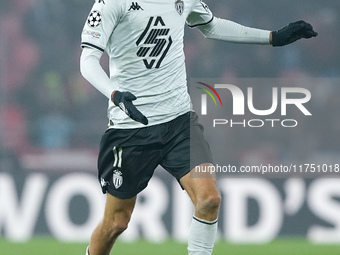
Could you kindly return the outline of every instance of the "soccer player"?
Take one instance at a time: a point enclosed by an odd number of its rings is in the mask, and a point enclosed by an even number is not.
[[[108,193],[103,219],[94,231],[86,255],[108,255],[117,237],[127,228],[135,203],[137,194],[146,187],[156,167],[160,165],[178,180],[181,187],[186,190],[194,205],[195,210],[189,232],[188,253],[192,255],[212,254],[216,234],[220,197],[215,178],[193,178],[190,174],[190,170],[196,167],[212,167],[213,161],[209,146],[203,136],[202,127],[197,120],[197,116],[192,110],[187,85],[183,47],[184,26],[195,27],[207,38],[241,43],[271,44],[275,46],[282,46],[303,38],[311,38],[317,35],[310,24],[303,21],[294,22],[276,32],[246,27],[230,21],[214,17],[206,4],[199,0],[159,0],[155,1],[135,0],[96,0],[85,24],[82,34],[81,74],[109,100],[107,115],[109,120],[108,129],[102,137],[98,159],[98,177],[103,193]],[[110,57],[110,77],[105,73],[100,64],[100,59],[105,50]]]

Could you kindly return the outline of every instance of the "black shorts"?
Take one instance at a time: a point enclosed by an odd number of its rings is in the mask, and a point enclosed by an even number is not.
[[[107,192],[116,197],[123,199],[134,197],[146,187],[157,166],[160,165],[179,181],[185,175],[196,166],[203,163],[213,163],[210,147],[203,136],[203,126],[198,123],[198,115],[193,112],[189,112],[169,122],[153,126],[133,129],[108,129],[101,139],[98,161],[98,178],[102,188],[103,194]]]

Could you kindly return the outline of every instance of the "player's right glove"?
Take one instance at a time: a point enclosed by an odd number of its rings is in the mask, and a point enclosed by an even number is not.
[[[133,105],[132,101],[137,100],[136,96],[129,92],[126,92],[114,91],[111,96],[111,99],[113,103],[117,106],[124,112],[132,119],[145,125],[149,124],[148,123],[148,119]]]
[[[277,31],[273,31],[272,34],[272,46],[283,46],[294,42],[302,38],[308,38],[315,37],[319,34],[314,31],[312,26],[304,21],[301,20],[296,22],[291,23]]]

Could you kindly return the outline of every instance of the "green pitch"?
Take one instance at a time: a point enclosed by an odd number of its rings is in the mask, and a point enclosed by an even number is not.
[[[313,245],[302,239],[280,239],[268,244],[262,245],[237,245],[224,242],[218,242],[215,247],[213,255],[299,255],[319,255],[323,254],[332,255],[340,255],[340,245]],[[50,238],[35,238],[26,243],[12,243],[0,238],[0,254],[7,255],[85,255],[85,251],[87,244],[77,243],[62,243]],[[124,255],[151,255],[155,254],[168,255],[183,255],[187,254],[186,249],[186,244],[169,241],[159,244],[152,244],[145,241],[136,241],[138,242],[128,243],[117,242],[111,254]]]

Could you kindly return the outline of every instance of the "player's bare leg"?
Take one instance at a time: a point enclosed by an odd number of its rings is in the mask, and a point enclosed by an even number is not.
[[[195,210],[189,234],[188,249],[190,255],[210,255],[212,253],[217,231],[217,221],[221,197],[217,186],[215,177],[207,173],[194,173],[194,168],[191,172],[181,178],[180,182],[189,195],[194,205]],[[213,166],[211,164],[202,164],[201,167]]]
[[[195,169],[192,169],[190,173],[187,174],[180,179],[181,184],[184,188],[190,197],[195,207],[195,216],[201,219],[209,221],[215,220],[218,216],[220,201],[221,200],[219,191],[217,187],[216,180],[215,176],[209,173],[194,173]],[[208,163],[199,165],[203,167],[208,166],[212,166],[212,164]]]
[[[107,193],[107,197],[103,220],[99,224],[92,234],[89,249],[88,248],[89,253],[86,255],[109,255],[114,243],[119,235],[127,228],[129,222],[135,205],[136,197],[128,199],[120,199],[113,196]]]

